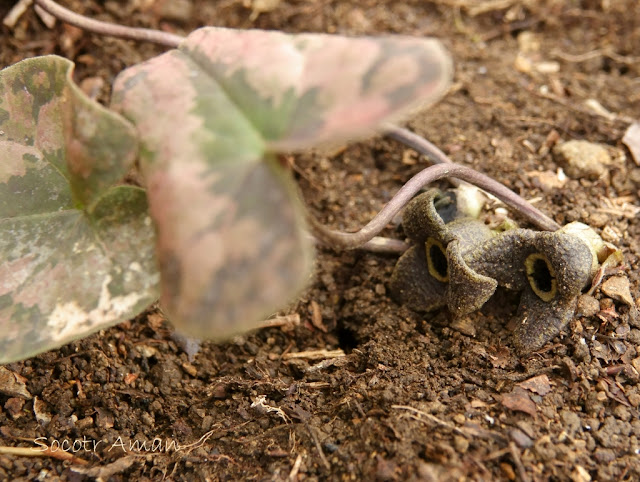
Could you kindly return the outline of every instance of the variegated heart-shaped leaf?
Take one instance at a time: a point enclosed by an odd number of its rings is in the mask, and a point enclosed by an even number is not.
[[[402,37],[354,38],[314,34],[293,35],[258,30],[244,31],[207,27],[193,32],[177,49],[125,70],[115,81],[112,106],[136,125],[141,141],[141,168],[147,184],[151,213],[156,225],[162,289],[161,304],[175,325],[185,333],[199,337],[222,338],[252,328],[261,319],[288,302],[302,288],[310,275],[312,248],[303,231],[303,218],[293,186],[274,155],[278,152],[308,148],[322,143],[344,141],[370,134],[383,123],[440,97],[448,86],[452,71],[450,59],[437,40]]]
[[[136,315],[159,296],[159,276],[154,255],[154,234],[144,191],[134,186],[114,186],[134,162],[137,151],[135,132],[128,122],[87,98],[72,81],[73,63],[56,55],[25,60],[0,72],[0,364],[19,359],[56,347]]]

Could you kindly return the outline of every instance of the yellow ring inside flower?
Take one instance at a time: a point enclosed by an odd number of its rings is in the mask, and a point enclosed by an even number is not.
[[[426,242],[426,255],[429,273],[437,280],[443,282],[448,282],[449,278],[448,269],[448,262],[446,252],[446,250],[440,241],[433,238],[428,238]]]
[[[535,253],[528,256],[525,261],[525,268],[527,277],[530,285],[536,295],[545,302],[551,301],[557,295],[557,282],[555,272],[545,256],[540,253]]]

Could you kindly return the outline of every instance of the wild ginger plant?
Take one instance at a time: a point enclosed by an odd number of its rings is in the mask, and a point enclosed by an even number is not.
[[[203,28],[192,33],[177,48],[123,71],[115,81],[110,110],[88,99],[72,80],[73,63],[56,55],[27,59],[0,72],[0,363],[21,359],[61,345],[137,315],[157,299],[173,324],[184,333],[195,337],[221,339],[246,330],[296,297],[310,276],[313,255],[297,193],[287,172],[278,162],[277,154],[367,136],[391,119],[437,100],[446,91],[452,73],[451,60],[437,40],[404,37],[350,38],[317,34],[291,35],[275,32]],[[120,182],[137,160],[145,189]]]
[[[50,0],[35,0],[43,9],[75,25],[105,34],[155,42],[176,48],[124,71],[115,80],[110,110],[88,99],[72,81],[73,63],[57,56],[28,59],[0,72],[0,363],[21,359],[63,344],[137,315],[157,299],[177,330],[193,337],[220,340],[256,327],[263,318],[292,300],[310,277],[313,254],[308,228],[319,241],[333,248],[402,252],[390,283],[395,299],[420,312],[446,305],[455,317],[480,308],[498,285],[524,291],[513,341],[522,353],[537,348],[559,333],[573,315],[577,298],[586,285],[599,283],[606,268],[621,262],[621,252],[583,225],[563,228],[503,185],[471,168],[454,164],[427,140],[387,123],[437,100],[446,90],[452,74],[451,60],[437,40],[405,37],[355,38],[314,34],[291,35],[275,32],[203,28],[184,39],[174,34],[109,25],[73,14]],[[305,213],[288,171],[279,163],[278,155],[363,137],[379,130],[438,162],[410,179],[372,221],[354,234],[330,230]],[[483,225],[461,204],[465,195],[456,194],[456,214],[450,219],[441,216],[428,193],[414,200],[405,214],[405,232],[414,244],[374,237],[425,185],[442,178],[458,178],[482,188],[504,202],[548,234],[516,229],[476,236]],[[145,189],[120,183],[136,161]],[[462,235],[470,225],[474,236]]]

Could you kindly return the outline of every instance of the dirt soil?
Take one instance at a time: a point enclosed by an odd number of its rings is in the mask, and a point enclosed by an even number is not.
[[[205,343],[192,360],[161,314],[153,310],[117,327],[6,368],[22,376],[31,400],[0,393],[0,446],[35,447],[35,439],[51,448],[50,457],[0,456],[0,480],[348,480],[640,480],[640,321],[636,306],[609,297],[600,289],[582,298],[578,315],[565,331],[538,352],[519,358],[511,346],[509,321],[517,309],[518,295],[500,291],[480,312],[453,327],[446,310],[422,316],[392,301],[387,285],[396,259],[392,256],[319,249],[316,274],[301,299],[281,314],[299,315],[299,325],[264,329],[226,344]],[[72,1],[62,3],[93,18],[184,33],[203,25],[354,34],[397,33],[442,38],[457,63],[454,85],[442,102],[411,120],[410,127],[442,148],[457,162],[469,165],[503,182],[562,224],[575,220],[589,224],[624,251],[625,269],[610,276],[629,280],[632,296],[639,300],[640,214],[640,170],[621,140],[632,118],[640,119],[640,6],[636,0],[529,1],[405,0],[291,0],[275,1],[271,12],[252,11],[259,1]],[[329,155],[318,152],[294,157],[296,175],[312,213],[334,228],[355,229],[367,222],[405,181],[428,164],[426,159],[390,140],[380,138],[348,146]],[[163,51],[157,46],[96,36],[59,23],[50,30],[29,10],[12,29],[2,27],[0,67],[28,57],[56,53],[77,62],[77,80],[106,102],[113,77],[124,68]],[[600,179],[568,178],[561,187],[553,144],[577,138],[608,146],[614,159]],[[401,226],[387,228],[385,235],[403,239]],[[14,1],[0,2],[0,18],[7,14]],[[78,451],[62,451],[65,442]]]

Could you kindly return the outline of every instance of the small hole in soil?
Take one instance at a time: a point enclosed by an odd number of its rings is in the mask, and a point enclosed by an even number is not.
[[[342,325],[338,325],[336,329],[336,334],[338,338],[339,346],[344,352],[348,354],[354,349],[358,347],[359,345],[355,332],[353,330]]]

